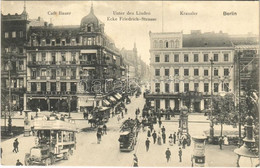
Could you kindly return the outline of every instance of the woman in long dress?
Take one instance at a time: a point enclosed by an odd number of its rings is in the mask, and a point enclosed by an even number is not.
[[[158,132],[157,144],[159,145],[163,144],[161,142],[161,134],[162,133]]]
[[[173,138],[172,134],[170,134],[169,139],[169,145],[172,146],[173,146]]]

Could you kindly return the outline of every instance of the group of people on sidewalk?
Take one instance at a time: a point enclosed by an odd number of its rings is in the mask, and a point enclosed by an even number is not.
[[[148,153],[151,141],[149,139],[151,136],[153,139],[153,144],[156,144],[156,141],[158,145],[166,144],[166,128],[163,126],[162,125],[161,132],[160,130],[157,134],[153,127],[153,125],[151,125],[148,130],[147,133],[147,138],[145,142],[146,150]],[[184,142],[188,141],[182,137],[178,131],[177,135],[175,131],[174,134],[170,134],[169,139],[169,145],[172,146],[173,146],[174,143],[175,145],[178,140],[179,142],[178,146],[180,146],[178,151],[179,161],[180,162],[182,162],[182,148],[185,149],[185,145],[188,144]],[[168,163],[171,157],[171,152],[169,148],[168,147],[165,153],[167,161]],[[150,133],[153,132],[152,134]]]

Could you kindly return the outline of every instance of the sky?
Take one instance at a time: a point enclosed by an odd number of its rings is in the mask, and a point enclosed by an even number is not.
[[[116,47],[120,49],[124,48],[130,50],[134,48],[134,41],[136,44],[138,53],[145,62],[149,64],[150,53],[149,52],[150,47],[149,32],[162,32],[162,26],[164,31],[165,32],[178,32],[183,31],[184,34],[189,34],[191,30],[200,30],[203,32],[217,32],[221,31],[225,33],[234,34],[246,34],[250,32],[254,34],[259,34],[259,2],[255,1],[185,1],[112,1],[92,1],[95,15],[105,24],[105,33],[114,40]],[[41,17],[49,23],[51,19],[54,25],[80,25],[81,19],[89,13],[91,5],[91,1],[26,1],[26,11],[28,12],[30,20]],[[12,14],[16,13],[20,14],[23,10],[24,5],[24,1],[2,1],[1,9],[3,14]],[[108,17],[117,17],[119,20],[119,16],[128,17],[130,16],[125,13],[130,12],[143,12],[150,13],[150,15],[133,15],[130,17],[136,17],[155,18],[155,21],[112,21],[108,20]],[[49,14],[55,11],[70,12],[70,15],[51,15]],[[189,12],[196,12],[198,15],[180,15],[180,11]],[[223,16],[223,11],[228,12],[236,12],[237,15],[227,16]],[[126,15],[115,15],[113,12],[124,12]]]

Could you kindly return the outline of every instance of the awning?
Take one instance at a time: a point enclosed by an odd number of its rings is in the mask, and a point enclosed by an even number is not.
[[[109,106],[110,105],[109,101],[108,101],[104,99],[103,102],[106,106]]]
[[[110,96],[109,99],[112,101],[116,102],[116,99],[114,97]]]
[[[120,100],[122,97],[122,95],[118,93],[115,94],[119,97]]]
[[[97,50],[80,50],[80,53],[84,53],[82,54],[87,53],[97,53]]]
[[[119,100],[120,100],[120,97],[116,94],[115,93],[114,97]]]
[[[95,67],[83,67],[83,69],[95,69]]]

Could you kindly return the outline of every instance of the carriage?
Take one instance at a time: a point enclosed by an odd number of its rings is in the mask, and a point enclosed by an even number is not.
[[[107,122],[108,122],[108,121],[110,117],[110,115],[111,107],[99,107],[94,109],[92,114],[92,118],[91,118],[87,121],[91,124],[91,128],[92,126],[94,127],[98,127],[96,126],[102,125]]]

